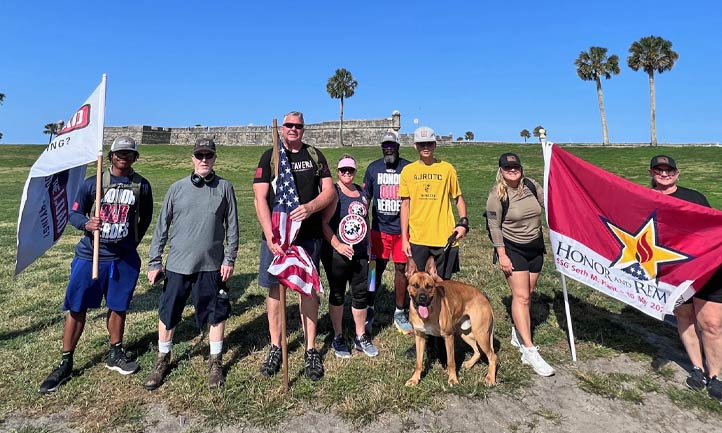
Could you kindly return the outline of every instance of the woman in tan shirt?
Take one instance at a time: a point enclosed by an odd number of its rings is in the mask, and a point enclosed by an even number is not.
[[[531,365],[537,374],[544,376],[554,375],[554,370],[539,354],[538,347],[533,345],[531,332],[530,299],[542,268],[544,251],[544,242],[541,229],[541,214],[544,198],[542,186],[531,178],[524,178],[522,165],[519,156],[513,153],[503,153],[499,159],[499,168],[496,178],[496,183],[490,192],[487,202],[486,211],[490,234],[498,261],[499,268],[504,272],[512,293],[511,313],[513,322],[511,343],[520,350],[522,363]]]

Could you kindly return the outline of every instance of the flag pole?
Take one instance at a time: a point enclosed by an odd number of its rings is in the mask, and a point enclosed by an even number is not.
[[[281,339],[282,361],[283,392],[288,392],[289,388],[288,373],[288,355],[287,346],[286,323],[286,286],[280,283],[279,287],[280,297],[280,325]],[[273,157],[275,177],[277,178],[279,169],[279,140],[277,119],[273,117],[272,124],[273,146]]]
[[[566,279],[564,274],[560,273],[562,286],[568,332],[569,343],[573,361],[577,362],[575,342],[568,298]],[[539,137],[543,152],[545,167],[544,173],[545,189],[548,185],[548,179],[551,147],[554,143],[547,143],[545,129],[541,128],[539,131]],[[545,200],[545,209],[548,209],[548,199],[549,195],[548,192],[544,194]],[[547,226],[548,224],[548,213],[547,215]]]
[[[102,176],[103,144],[104,126],[105,102],[105,96],[107,84],[107,74],[102,75],[101,89],[99,101],[99,115],[98,144],[98,152],[96,172],[96,182],[95,205],[94,217],[100,217],[100,207],[102,184],[101,180]],[[93,231],[93,249],[92,280],[98,280],[99,253],[100,229]]]

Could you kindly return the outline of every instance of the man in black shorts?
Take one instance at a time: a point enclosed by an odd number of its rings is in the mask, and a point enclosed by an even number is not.
[[[213,168],[217,159],[215,142],[211,139],[198,139],[195,144],[192,157],[194,169],[190,175],[176,182],[168,189],[158,220],[150,248],[148,279],[152,285],[157,281],[162,271],[162,253],[167,241],[170,246],[165,268],[165,280],[159,302],[158,343],[159,352],[154,369],[144,384],[146,389],[154,390],[162,384],[170,362],[173,335],[176,325],[180,322],[187,298],[192,294],[198,328],[204,329],[206,325],[210,325],[209,338],[210,348],[208,384],[211,389],[223,386],[222,356],[223,340],[226,320],[230,315],[231,307],[225,283],[233,273],[238,246],[238,228],[236,199],[232,184],[215,173]]]

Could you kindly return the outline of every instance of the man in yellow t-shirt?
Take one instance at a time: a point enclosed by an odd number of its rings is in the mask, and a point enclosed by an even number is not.
[[[414,141],[420,159],[404,167],[400,176],[399,195],[402,201],[400,211],[402,247],[407,257],[413,257],[418,269],[423,269],[429,256],[434,256],[438,274],[444,279],[448,279],[459,269],[458,250],[457,242],[446,252],[444,250],[451,233],[455,234],[457,241],[467,234],[469,228],[466,205],[462,195],[455,168],[450,163],[435,159],[436,137],[433,129],[423,126],[414,131]],[[453,199],[460,217],[459,222],[455,224],[452,206]]]

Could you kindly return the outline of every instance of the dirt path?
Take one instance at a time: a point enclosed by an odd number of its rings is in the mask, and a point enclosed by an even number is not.
[[[560,432],[608,433],[617,432],[685,432],[704,433],[722,432],[722,424],[719,419],[694,411],[686,411],[679,408],[664,394],[646,393],[642,404],[610,399],[583,391],[578,386],[573,369],[593,370],[604,373],[613,372],[642,375],[650,368],[623,355],[613,359],[600,359],[557,370],[557,374],[550,378],[538,378],[526,392],[513,396],[496,393],[486,400],[480,401],[454,397],[449,400],[446,409],[435,413],[424,411],[403,416],[388,415],[369,425],[358,428],[331,414],[312,412],[292,419],[267,431],[278,432],[336,432],[361,431],[365,433],[424,432]],[[154,433],[196,432],[207,430],[196,420],[170,414],[163,406],[155,406],[147,412],[144,431]],[[9,431],[30,426],[61,432],[70,431],[65,425],[63,413],[32,420],[11,417],[0,427],[0,431]],[[214,431],[230,433],[261,433],[267,430],[245,427],[227,426]],[[674,380],[682,381],[686,374],[678,365],[671,364],[675,371]]]

